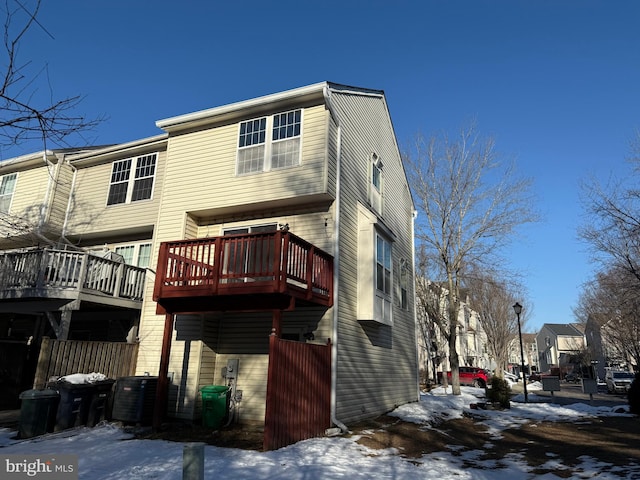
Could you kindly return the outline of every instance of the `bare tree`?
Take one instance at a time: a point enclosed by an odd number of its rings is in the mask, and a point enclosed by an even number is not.
[[[576,310],[582,315],[588,314],[589,318],[598,322],[602,339],[602,353],[605,359],[609,364],[630,363],[636,364],[640,359],[640,286],[633,275],[627,270],[620,268],[614,269],[605,272],[601,272],[597,275],[595,280],[586,287],[581,296],[579,306]],[[589,350],[590,359],[597,358],[591,350]]]
[[[465,283],[469,292],[470,305],[478,314],[483,328],[487,337],[487,346],[489,354],[494,360],[496,364],[496,375],[502,377],[508,363],[511,344],[518,334],[517,318],[514,314],[512,305],[523,297],[515,295],[505,283],[480,273],[475,274],[466,279]],[[528,314],[523,309],[523,317]]]
[[[604,187],[596,179],[583,186],[584,197],[583,201],[588,220],[580,230],[579,235],[590,246],[594,261],[601,267],[594,282],[586,286],[580,303],[574,314],[580,319],[597,318],[602,326],[602,336],[613,350],[609,350],[609,356],[616,355],[627,360],[631,358],[636,362],[640,361],[640,305],[637,300],[640,294],[640,190],[637,186],[638,176],[640,169],[640,131],[632,143],[632,154],[629,160],[634,172],[623,180],[612,179]]]
[[[3,42],[4,46],[4,72],[0,71],[0,146],[14,146],[30,140],[40,140],[45,150],[49,142],[60,146],[67,145],[67,139],[74,134],[86,131],[97,125],[102,120],[90,120],[83,116],[73,113],[83,98],[76,96],[59,99],[54,98],[49,80],[46,75],[46,67],[36,71],[29,61],[24,61],[19,58],[19,46],[34,28],[41,29],[50,35],[37,18],[41,2],[38,0],[30,10],[19,0],[5,0],[4,9],[5,18]],[[48,93],[42,94],[40,88],[45,88]]]
[[[428,139],[418,136],[413,146],[405,155],[407,170],[419,215],[416,237],[424,254],[417,261],[426,278],[442,280],[447,296],[448,322],[446,326],[454,394],[460,394],[458,353],[456,345],[457,335],[457,321],[461,305],[460,291],[467,267],[471,265],[494,265],[501,247],[505,245],[517,226],[537,220],[532,212],[529,192],[531,180],[516,177],[513,164],[504,165],[500,162],[492,139],[481,140],[473,127],[462,130],[453,142],[446,135],[434,136]]]

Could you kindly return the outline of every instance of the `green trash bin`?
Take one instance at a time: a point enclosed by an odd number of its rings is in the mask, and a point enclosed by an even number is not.
[[[212,385],[201,388],[203,410],[203,426],[211,428],[220,428],[228,418],[228,414],[230,399],[230,388],[226,386],[220,386]]]
[[[39,390],[35,389],[22,392],[19,396],[22,403],[21,406],[18,438],[29,438],[51,432],[53,432],[56,421],[56,417],[60,396],[56,390],[50,389]]]

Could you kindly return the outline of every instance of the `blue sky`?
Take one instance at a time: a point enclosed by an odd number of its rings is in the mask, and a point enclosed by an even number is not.
[[[22,60],[30,60],[32,69],[46,65],[54,97],[84,95],[79,111],[90,117],[107,116],[107,120],[85,138],[95,144],[125,142],[162,133],[154,126],[157,120],[327,80],[385,91],[400,146],[407,143],[417,132],[456,131],[474,118],[482,135],[493,136],[506,158],[515,156],[522,175],[532,177],[544,222],[524,228],[508,255],[513,268],[523,273],[530,297],[520,301],[531,313],[527,331],[535,331],[544,323],[569,323],[583,283],[590,278],[593,269],[584,245],[577,238],[576,228],[584,221],[579,201],[580,183],[592,175],[605,182],[612,172],[622,176],[628,169],[629,144],[640,124],[640,2],[633,0],[600,1],[586,0],[348,1],[200,1],[62,0],[45,2],[38,18],[44,29],[33,29],[19,50]],[[2,150],[1,159],[35,150],[26,144],[22,150]]]

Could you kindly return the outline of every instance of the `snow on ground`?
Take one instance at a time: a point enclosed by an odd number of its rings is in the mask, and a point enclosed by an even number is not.
[[[551,474],[535,476],[520,455],[509,455],[498,468],[493,461],[480,461],[480,451],[467,452],[458,457],[450,450],[426,455],[419,459],[405,460],[392,449],[373,450],[357,444],[355,438],[332,437],[307,440],[272,452],[260,452],[205,446],[205,478],[227,479],[278,480],[332,479],[403,480],[409,478],[449,480],[497,480],[530,479],[555,480],[568,477]],[[84,480],[107,480],[136,479],[177,480],[182,478],[182,459],[184,444],[159,440],[138,440],[111,423],[91,428],[79,428],[32,439],[14,440],[15,431],[0,428],[0,457],[6,454],[77,454],[79,463],[79,479]],[[517,427],[528,421],[578,420],[585,417],[616,415],[629,416],[626,407],[592,407],[585,404],[560,405],[542,402],[542,397],[530,392],[529,403],[512,402],[511,409],[502,411],[474,410],[475,415],[481,415],[495,437],[504,429]],[[400,407],[390,414],[407,421],[434,424],[447,419],[458,418],[484,395],[483,389],[463,387],[461,396],[453,396],[440,387],[420,396],[420,401]],[[581,465],[573,470],[582,472],[574,479],[595,478],[621,478],[600,471],[604,465],[595,458],[582,457]],[[624,470],[628,478],[640,478],[640,465],[631,464]],[[551,455],[547,464],[560,471],[565,468]],[[528,391],[535,392],[536,388],[533,384]]]

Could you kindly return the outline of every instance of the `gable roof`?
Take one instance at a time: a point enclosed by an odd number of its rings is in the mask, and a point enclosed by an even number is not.
[[[320,100],[327,102],[327,98],[329,91],[345,93],[354,93],[374,95],[384,97],[384,91],[344,85],[325,81],[301,87],[220,106],[156,121],[156,127],[170,133],[188,129],[197,128],[215,122],[234,119],[240,114],[245,115],[250,111],[257,115],[264,111],[275,107],[282,108],[288,108],[307,102],[316,102]]]
[[[582,337],[583,333],[581,332],[571,324],[549,324],[545,323],[542,328],[547,328],[548,330],[556,335],[561,336],[578,336]]]

